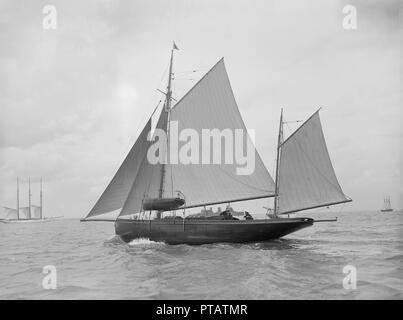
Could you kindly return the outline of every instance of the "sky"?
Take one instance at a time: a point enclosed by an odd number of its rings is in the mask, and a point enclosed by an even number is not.
[[[402,75],[403,1],[352,0],[348,1],[292,1],[288,0],[242,1],[189,0],[117,1],[112,0],[76,1],[37,0],[13,1],[0,0],[0,206],[16,207],[15,178],[20,176],[20,205],[28,204],[28,176],[32,182],[33,204],[39,203],[39,178],[44,177],[44,214],[49,216],[84,217],[102,192],[130,149],[161,96],[156,89],[164,90],[171,46],[174,39],[180,50],[175,52],[174,70],[177,74],[172,95],[178,100],[212,66],[223,56],[238,105],[247,127],[256,131],[256,147],[273,177],[280,108],[284,108],[285,120],[305,120],[321,106],[321,119],[330,155],[343,192],[354,200],[343,207],[345,211],[377,210],[383,205],[383,196],[390,195],[394,207],[403,208],[403,118]],[[357,8],[357,29],[343,29],[343,7],[350,4]],[[57,29],[43,29],[44,6],[51,4],[57,9]],[[292,123],[286,126],[286,136],[297,128],[298,124]]]

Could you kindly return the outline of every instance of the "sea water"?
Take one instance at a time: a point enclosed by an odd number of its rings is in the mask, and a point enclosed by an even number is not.
[[[346,212],[338,214],[338,222],[318,223],[279,240],[260,243],[242,244],[213,244],[197,246],[172,245],[141,238],[126,244],[114,235],[114,223],[102,222],[80,222],[76,220],[57,220],[41,223],[18,223],[0,224],[0,299],[7,299],[403,299],[403,212],[384,213],[374,212]],[[319,219],[333,218],[335,214],[314,213],[307,216]]]

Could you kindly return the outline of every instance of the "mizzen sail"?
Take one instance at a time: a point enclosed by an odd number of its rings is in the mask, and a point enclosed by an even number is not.
[[[347,202],[351,201],[344,194],[340,186],[334,171],[329,155],[323,133],[319,115],[319,112],[316,112],[290,136],[281,145],[281,152],[279,172],[278,214],[284,214],[297,211]]]

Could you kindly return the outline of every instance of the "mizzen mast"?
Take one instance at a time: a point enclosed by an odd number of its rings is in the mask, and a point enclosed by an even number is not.
[[[278,137],[277,152],[276,162],[275,183],[275,188],[274,209],[274,215],[277,216],[278,214],[278,206],[279,186],[279,172],[281,157],[281,146],[283,139],[283,109],[281,109],[280,121]]]

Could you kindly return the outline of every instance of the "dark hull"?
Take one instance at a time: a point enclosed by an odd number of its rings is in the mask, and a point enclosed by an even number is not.
[[[169,244],[189,244],[196,245],[223,242],[236,243],[260,242],[279,238],[306,227],[313,225],[313,219],[307,218],[277,218],[279,219],[259,220],[223,220],[189,219],[184,222],[178,219],[144,220],[117,219],[115,223],[115,232],[126,242],[139,238],[147,238],[153,241],[162,241]]]
[[[175,210],[184,205],[185,201],[184,199],[178,198],[158,198],[156,199],[145,199],[143,202],[143,210],[148,211],[152,210],[163,211],[168,211]]]
[[[381,212],[393,212],[393,209],[382,209]]]

